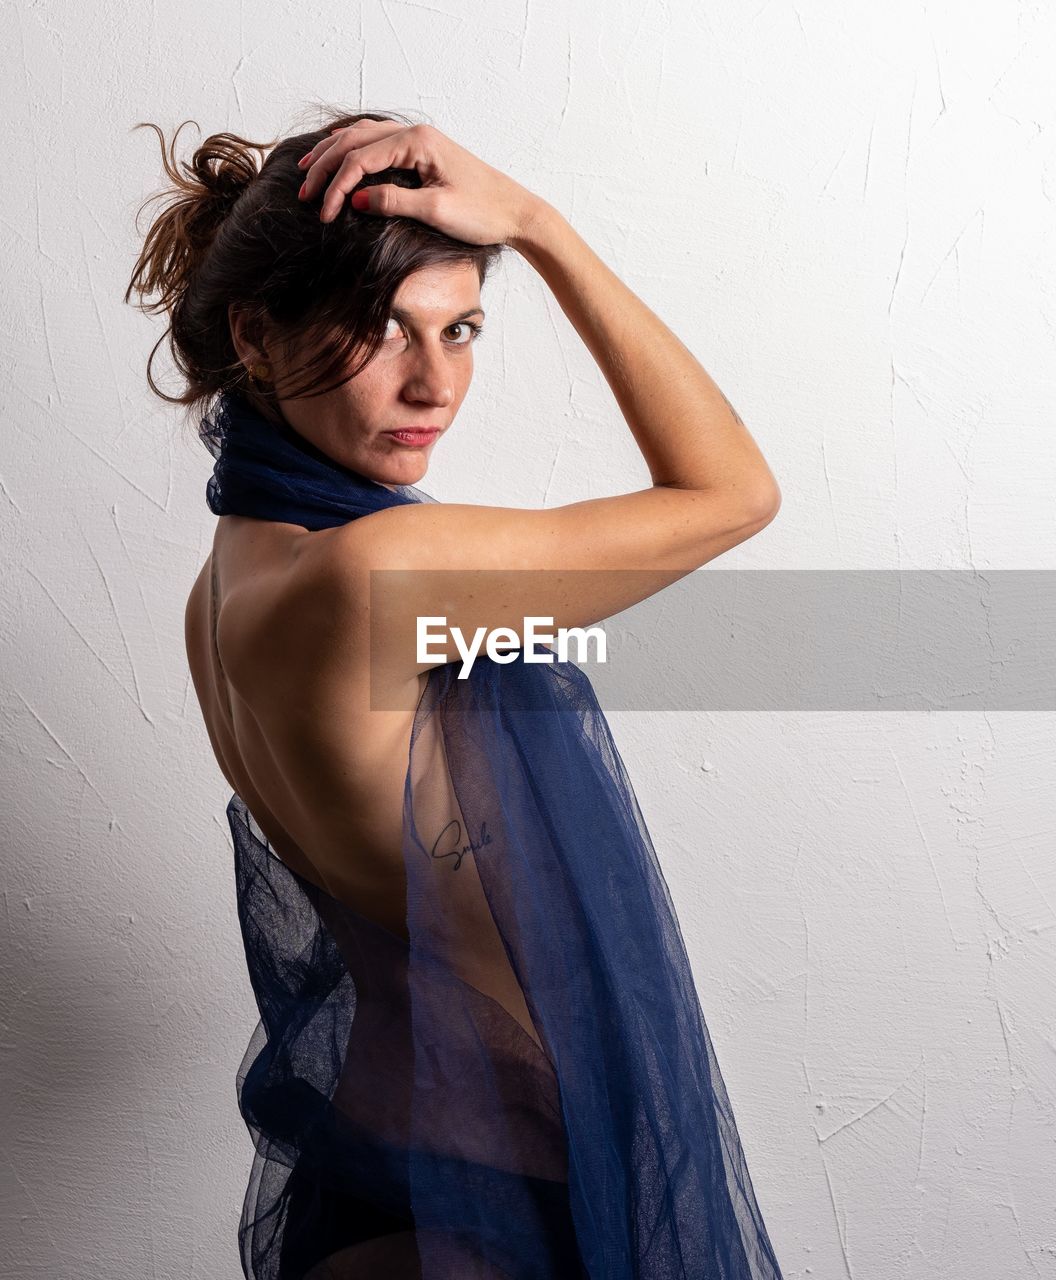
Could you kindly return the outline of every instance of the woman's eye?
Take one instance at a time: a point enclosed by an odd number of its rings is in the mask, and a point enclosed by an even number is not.
[[[473,341],[481,332],[482,326],[463,321],[459,321],[448,327],[452,330],[457,329],[463,330],[467,336],[461,341],[455,343],[457,345],[467,345]]]
[[[458,337],[452,340],[455,346],[468,345],[476,339],[482,331],[483,326],[472,322],[460,321],[449,326],[445,332],[461,331]],[[396,317],[390,316],[387,322],[384,340],[400,336],[402,326]],[[389,326],[396,326],[394,332]]]

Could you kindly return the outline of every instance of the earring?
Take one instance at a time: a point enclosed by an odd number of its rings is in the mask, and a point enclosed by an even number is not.
[[[270,366],[265,363],[259,362],[250,366],[248,372],[248,376],[251,382],[256,383],[270,379]]]

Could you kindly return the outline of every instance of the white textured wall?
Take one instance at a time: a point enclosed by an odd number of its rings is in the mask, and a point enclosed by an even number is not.
[[[531,0],[284,4],[75,5],[15,2],[4,8],[3,455],[0,465],[4,788],[1,1275],[26,1278],[232,1280],[239,1275],[234,1233],[252,1151],[234,1100],[234,1075],[256,1017],[237,934],[224,783],[212,760],[183,659],[181,611],[215,525],[203,501],[211,460],[142,380],[156,326],[120,301],[138,247],[131,216],[161,176],[153,134],[128,130],[140,118],[271,136],[311,97],[419,113],[556,204],[599,252],[692,347],[755,432],[784,490],[779,520],[721,562],[727,568],[1056,568],[1056,453],[1053,402],[1053,11],[1047,3],[644,2],[571,5]],[[674,895],[767,1224],[787,1278],[1014,1280],[1056,1275],[1056,962],[1052,714],[1050,713],[618,713],[611,718]],[[648,477],[599,371],[530,267],[512,255],[484,292],[489,317],[474,389],[424,486],[443,499],[547,505],[639,487]]]

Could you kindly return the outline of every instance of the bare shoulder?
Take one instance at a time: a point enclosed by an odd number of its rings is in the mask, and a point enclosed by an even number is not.
[[[331,529],[316,531],[298,540],[295,553],[285,567],[266,576],[253,594],[251,606],[238,609],[238,646],[243,652],[243,664],[257,688],[267,688],[270,703],[284,705],[287,713],[313,715],[321,708],[366,711],[380,692],[376,682],[384,681],[386,707],[413,705],[419,691],[415,672],[404,663],[387,661],[388,646],[378,642],[372,572],[391,563],[384,553],[387,542],[367,527],[382,511]]]
[[[328,532],[332,535],[314,548],[316,563],[353,589],[368,585],[371,571],[417,566],[435,568],[464,568],[467,559],[483,558],[510,567],[510,550],[502,533],[523,534],[533,518],[547,513],[535,510],[442,502],[438,503],[408,503],[389,506]]]

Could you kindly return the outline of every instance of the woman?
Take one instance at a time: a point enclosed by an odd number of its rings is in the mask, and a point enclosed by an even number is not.
[[[455,638],[546,617],[555,628],[593,625],[660,590],[763,529],[778,511],[779,489],[750,432],[688,349],[602,262],[554,207],[429,126],[362,112],[274,145],[259,172],[250,153],[266,147],[224,133],[205,140],[184,176],[165,159],[177,196],[152,227],[128,290],[159,293],[190,406],[218,399],[200,434],[217,459],[207,497],[218,518],[213,549],[186,604],[187,657],[217,763],[230,786],[240,918],[261,1018],[239,1076],[239,1102],[258,1149],[239,1233],[245,1274],[256,1277],[689,1277],[755,1280],[780,1276],[754,1197],[666,888],[620,759],[582,671],[513,651],[478,661],[465,682]],[[545,510],[437,502],[416,487],[469,389],[486,270],[509,247],[536,268],[602,369],[653,478],[647,489]],[[426,659],[418,650],[418,620],[446,620]]]

